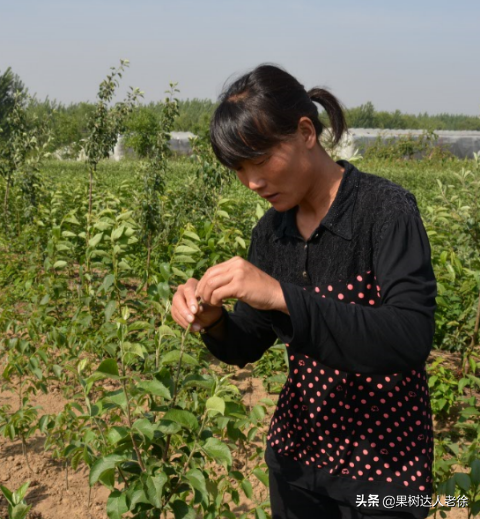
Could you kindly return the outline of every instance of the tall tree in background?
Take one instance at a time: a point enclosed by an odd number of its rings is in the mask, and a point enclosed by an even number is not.
[[[0,73],[0,131],[1,129],[0,139],[4,139],[8,131],[8,125],[6,119],[12,110],[15,103],[14,94],[18,91],[22,92],[26,91],[25,86],[18,76],[8,67],[4,73]]]

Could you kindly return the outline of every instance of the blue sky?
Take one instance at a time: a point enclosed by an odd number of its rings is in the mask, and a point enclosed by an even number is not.
[[[308,88],[319,85],[329,88],[349,108],[372,100],[377,109],[409,112],[480,114],[480,2],[476,0],[445,1],[441,0],[405,0],[401,2],[373,0],[316,1],[312,0],[222,0],[139,0],[127,2],[123,0],[41,0],[0,0],[0,73],[10,66],[40,100],[48,96],[64,103],[94,100],[99,82],[121,58],[128,58],[131,64],[124,76],[119,96],[123,96],[128,86],[140,87],[145,93],[145,101],[161,100],[170,81],[178,82],[179,98],[216,98],[229,77],[243,72],[262,62],[281,64]]]

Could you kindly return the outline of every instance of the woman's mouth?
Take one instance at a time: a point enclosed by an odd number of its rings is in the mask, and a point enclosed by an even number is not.
[[[279,193],[272,193],[274,194],[266,195],[262,195],[262,197],[266,199],[270,202],[272,202],[276,201],[279,195]]]

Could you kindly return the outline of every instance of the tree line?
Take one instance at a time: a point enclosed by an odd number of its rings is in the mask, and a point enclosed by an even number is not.
[[[25,95],[26,111],[29,120],[49,120],[51,127],[50,151],[63,150],[65,156],[76,156],[82,146],[82,141],[87,133],[88,122],[95,110],[95,104],[88,102],[72,103],[68,105],[48,98],[41,100]],[[431,115],[427,113],[409,114],[397,110],[393,112],[377,111],[371,101],[360,106],[345,109],[347,124],[350,128],[407,129],[434,131],[443,130],[473,130],[480,131],[480,117],[446,113]],[[128,143],[140,156],[144,155],[142,136],[152,132],[161,125],[164,112],[164,101],[138,105],[126,120],[126,130]],[[178,113],[173,125],[172,131],[190,131],[203,137],[208,131],[209,121],[217,104],[212,100],[195,98],[178,101]],[[7,116],[13,108],[15,92],[20,91],[27,94],[27,90],[21,79],[9,68],[0,75],[0,142],[5,139],[8,132]]]

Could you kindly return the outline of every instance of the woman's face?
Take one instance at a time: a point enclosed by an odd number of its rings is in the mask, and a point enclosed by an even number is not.
[[[307,195],[312,184],[313,176],[310,161],[309,147],[303,133],[299,130],[292,138],[274,147],[262,156],[254,159],[244,161],[236,171],[238,177],[242,184],[254,191],[260,196],[268,200],[277,211],[283,212],[299,204]]]

